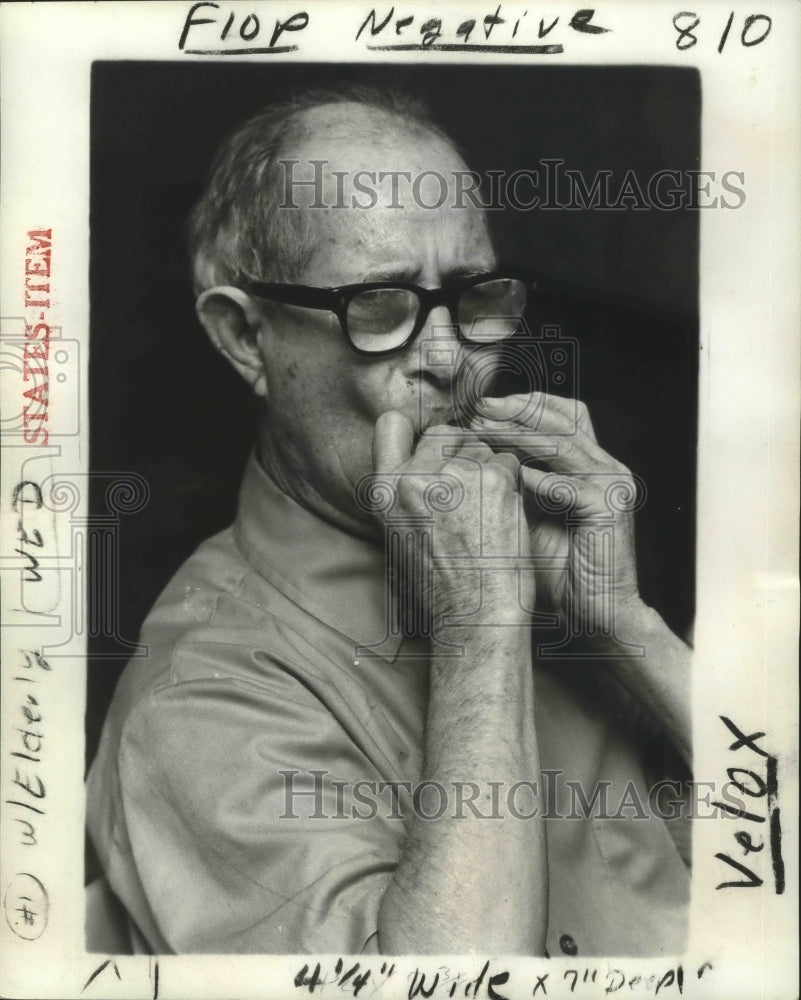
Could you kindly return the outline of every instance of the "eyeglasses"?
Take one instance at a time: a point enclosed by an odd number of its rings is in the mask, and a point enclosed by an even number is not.
[[[473,276],[448,282],[442,288],[430,289],[403,282],[374,282],[327,288],[275,283],[244,283],[242,289],[258,297],[280,303],[327,311],[334,313],[349,344],[357,353],[373,356],[391,354],[408,346],[421,331],[431,310],[439,306],[447,308],[460,340],[476,346],[499,343],[516,333],[530,293],[536,283],[518,274],[503,272]]]

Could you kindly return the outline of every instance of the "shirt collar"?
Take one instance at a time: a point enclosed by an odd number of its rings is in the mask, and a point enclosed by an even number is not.
[[[262,468],[254,453],[249,458],[240,492],[237,517],[234,526],[234,537],[243,556],[253,568],[293,602],[322,622],[352,640],[356,646],[367,647],[354,652],[361,656],[374,654],[392,662],[397,657],[403,636],[389,633],[389,597],[385,554],[382,547],[348,534],[325,521],[282,492]]]

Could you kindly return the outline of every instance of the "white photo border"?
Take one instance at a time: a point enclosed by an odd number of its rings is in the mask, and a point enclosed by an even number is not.
[[[748,199],[737,211],[707,211],[701,218],[697,600],[693,700],[695,763],[698,774],[725,777],[728,767],[765,768],[758,746],[775,759],[783,839],[784,891],[779,894],[768,851],[742,860],[760,872],[762,886],[716,890],[731,870],[717,855],[735,856],[737,821],[695,823],[690,946],[685,955],[651,959],[517,959],[489,956],[361,960],[373,975],[360,996],[406,997],[416,970],[442,977],[436,996],[447,996],[457,971],[485,997],[492,977],[501,996],[595,997],[610,994],[743,998],[797,996],[797,794],[798,482],[801,153],[799,42],[801,7],[791,2],[697,4],[697,26],[679,3],[600,2],[592,18],[611,29],[598,35],[569,27],[579,5],[549,2],[527,16],[552,22],[564,52],[548,54],[440,49],[380,52],[359,29],[374,7],[385,15],[392,5],[344,1],[220,3],[213,24],[189,29],[207,50],[226,50],[219,34],[229,12],[238,24],[254,9],[262,14],[261,42],[267,47],[277,22],[287,26],[275,43],[296,45],[294,52],[239,54],[234,58],[319,62],[535,63],[696,66],[702,79],[702,170],[744,172]],[[282,998],[314,994],[295,977],[321,965],[320,996],[356,992],[336,971],[337,956],[105,956],[85,953],[83,916],[85,639],[81,633],[88,449],[89,110],[91,62],[102,59],[223,60],[179,43],[194,3],[69,3],[2,4],[2,340],[3,370],[2,571],[2,891],[6,916],[0,924],[3,995],[42,997]],[[49,347],[48,441],[22,415],[24,386],[18,344],[37,324],[46,324]],[[497,2],[395,4],[416,26],[435,16],[447,27],[495,13]],[[31,560],[20,540],[20,512],[44,578],[35,593],[23,582]],[[36,754],[21,735],[20,720],[38,715],[44,737]],[[24,897],[40,915],[27,930],[13,914]],[[57,485],[49,506],[30,503],[36,490],[25,483]],[[528,5],[502,3],[508,29]],[[27,813],[36,819],[36,844],[25,841]],[[59,647],[57,666],[47,660],[47,648]],[[13,804],[26,795],[39,812]],[[760,43],[752,42],[770,22],[770,31]],[[306,11],[308,24],[290,19]]]

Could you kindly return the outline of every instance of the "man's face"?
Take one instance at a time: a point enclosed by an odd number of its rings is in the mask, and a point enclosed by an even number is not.
[[[320,311],[282,306],[269,309],[260,344],[267,374],[267,412],[263,430],[284,471],[304,490],[310,489],[340,511],[354,515],[354,485],[372,469],[371,453],[374,424],[381,413],[394,408],[408,416],[419,434],[428,426],[453,421],[457,401],[465,398],[471,383],[487,390],[497,365],[499,349],[459,345],[446,308],[433,309],[417,338],[405,349],[386,357],[370,358],[354,353],[333,315]],[[296,178],[313,176],[308,160],[327,160],[324,208],[283,209],[305,212],[314,250],[298,284],[325,287],[394,279],[436,289],[450,278],[491,271],[496,262],[482,213],[472,206],[454,207],[453,172],[467,169],[453,149],[435,136],[400,132],[394,127],[359,138],[357,129],[340,108],[329,108],[314,131],[292,151]],[[329,207],[343,201],[350,206],[355,172],[405,170],[415,177],[425,171],[436,171],[449,182],[449,197],[439,209],[416,205],[409,182],[401,178],[397,200],[402,207],[389,207],[393,199],[390,180],[377,185],[380,203],[371,209]],[[430,205],[440,200],[440,181],[430,177],[422,184],[418,200]],[[345,171],[344,200],[335,188],[332,171]]]

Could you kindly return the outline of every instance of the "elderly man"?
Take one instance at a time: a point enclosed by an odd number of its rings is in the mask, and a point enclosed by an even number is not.
[[[233,527],[200,546],[159,598],[142,631],[149,657],[130,663],[120,681],[88,784],[88,825],[108,882],[128,912],[138,947],[157,952],[486,952],[540,955],[657,954],[682,950],[689,888],[687,867],[660,817],[576,810],[566,791],[646,803],[648,791],[630,717],[633,704],[658,719],[686,760],[689,754],[688,653],[637,593],[629,510],[609,503],[609,487],[631,491],[629,473],[597,445],[586,409],[554,396],[490,396],[504,341],[519,329],[531,282],[499,267],[480,204],[463,196],[466,165],[448,138],[409,102],[356,92],[311,97],[273,107],[245,124],[222,148],[194,217],[192,249],[199,318],[215,346],[247,382],[258,403],[258,444],[245,473]],[[548,655],[548,644],[532,640],[533,626],[568,617],[582,638],[579,657]],[[364,178],[396,177],[366,200]]]

